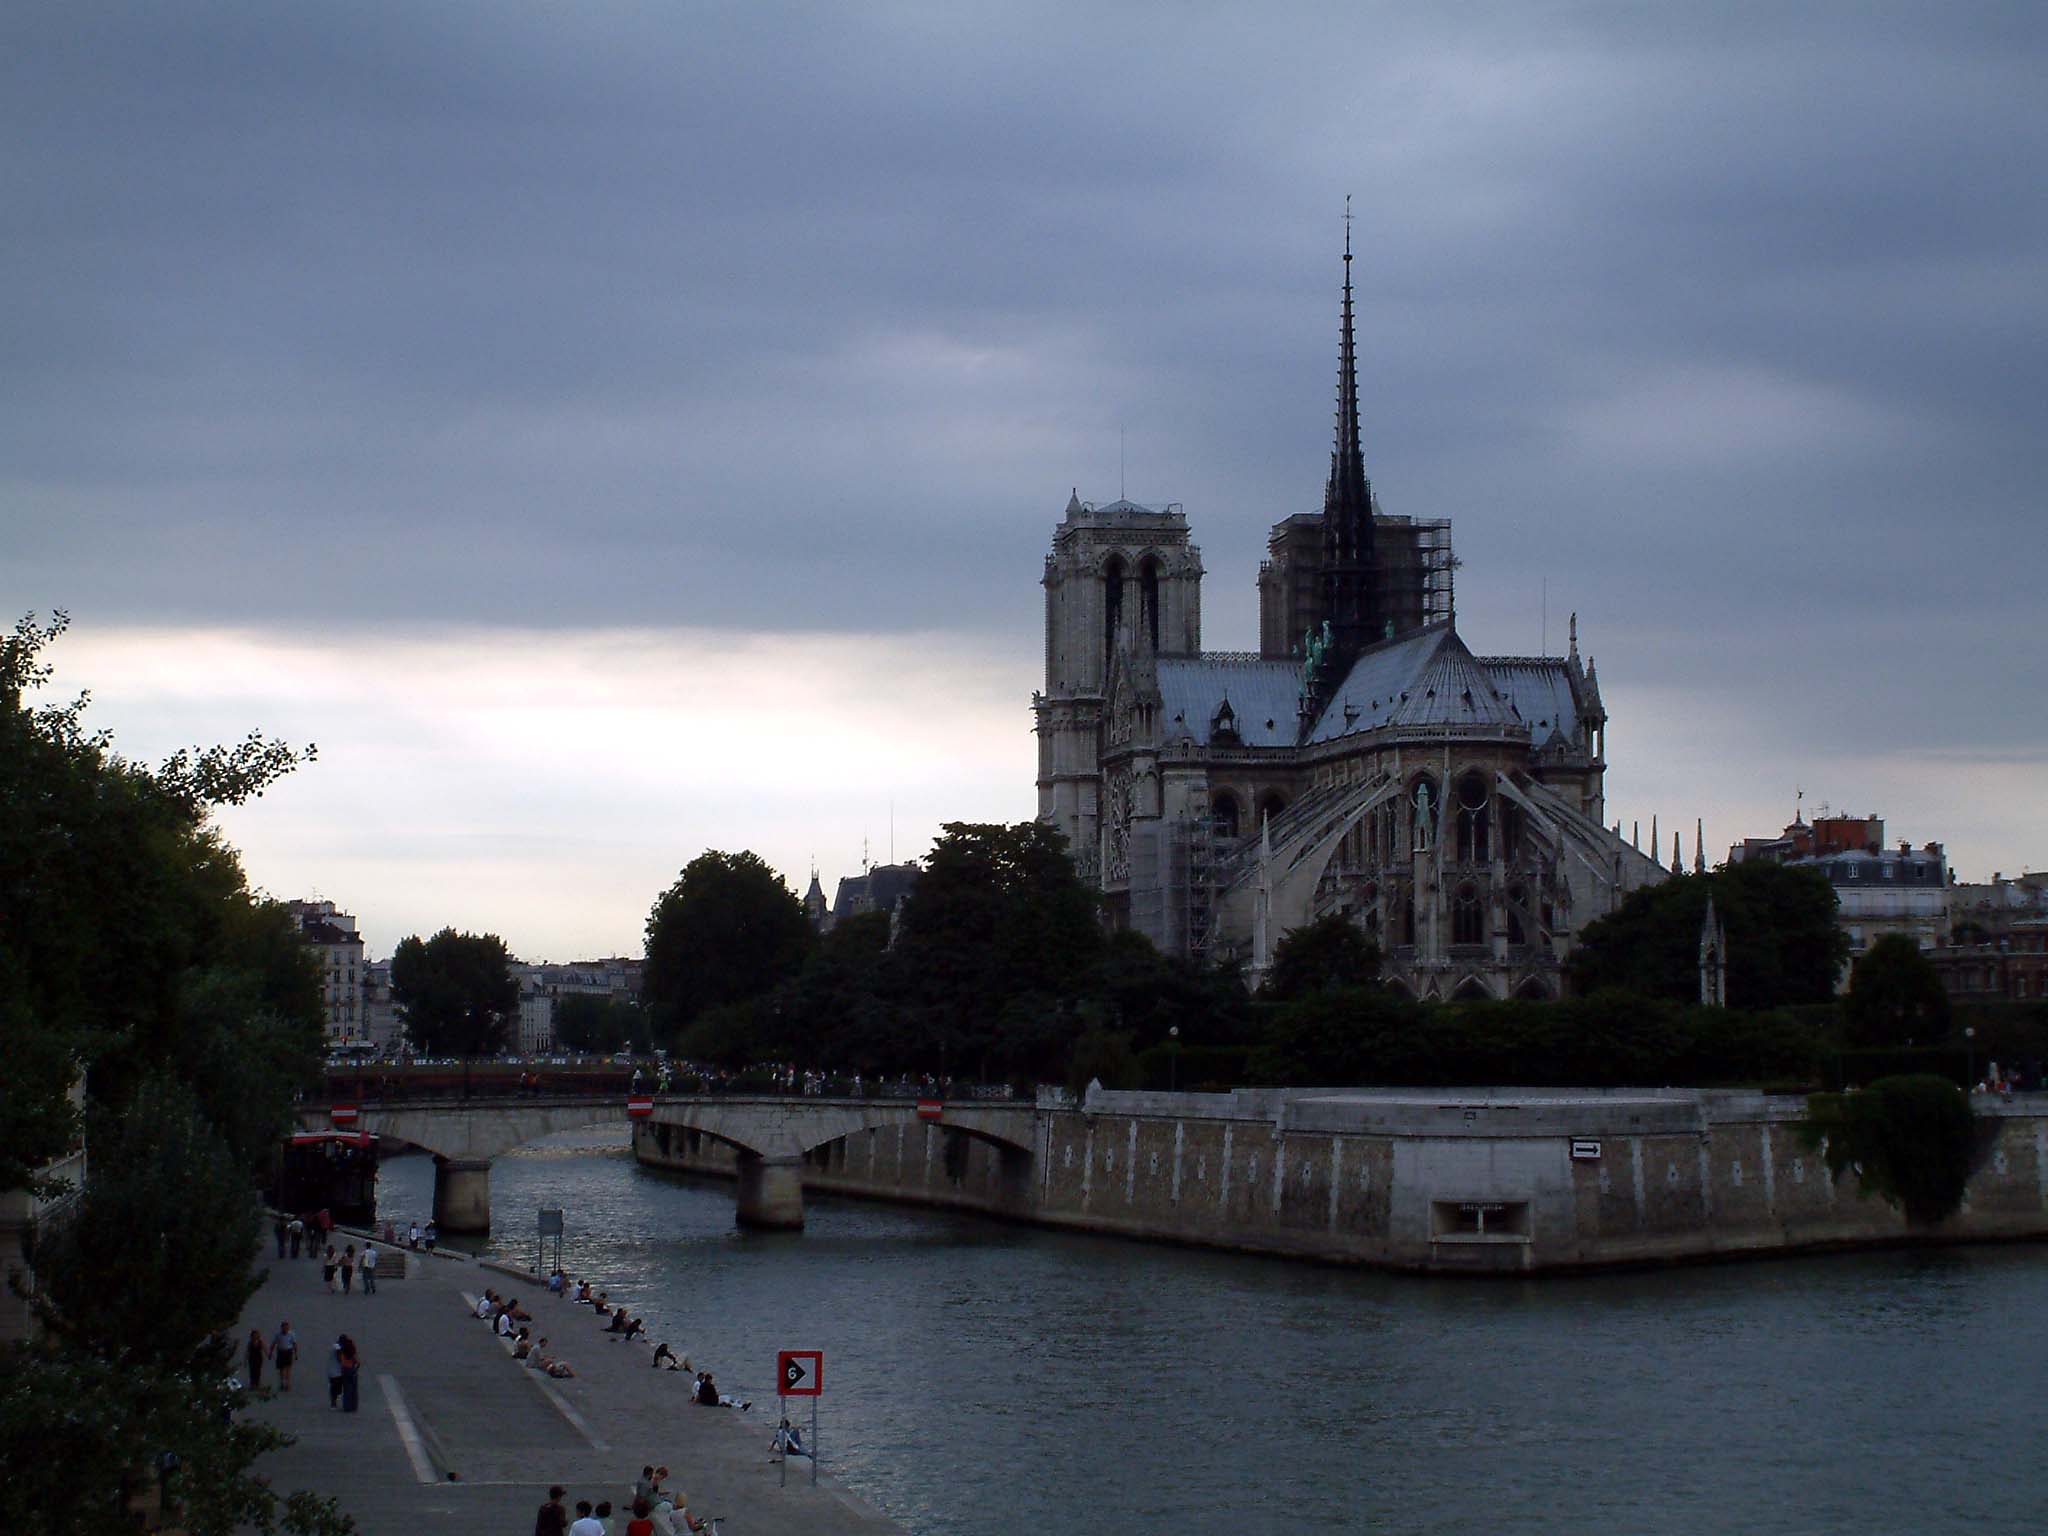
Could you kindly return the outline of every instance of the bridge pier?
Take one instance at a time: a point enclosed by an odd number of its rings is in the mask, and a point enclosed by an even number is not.
[[[434,1221],[442,1232],[476,1233],[489,1231],[491,1216],[488,1159],[462,1159],[437,1155],[435,1160]]]
[[[800,1158],[770,1159],[742,1150],[737,1157],[736,1221],[742,1228],[800,1230],[804,1225]]]

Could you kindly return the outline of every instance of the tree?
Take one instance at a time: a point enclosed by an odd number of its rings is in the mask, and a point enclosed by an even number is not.
[[[313,755],[252,735],[233,748],[185,749],[153,768],[117,757],[106,733],[86,730],[86,694],[55,705],[34,702],[54,674],[46,653],[68,626],[61,612],[46,626],[27,616],[0,638],[0,984],[0,1020],[8,1024],[8,1087],[0,1102],[0,1183],[13,1188],[67,1144],[78,1127],[65,1097],[81,1066],[90,1069],[90,1091],[97,1102],[116,1104],[152,1069],[180,1070],[191,1039],[183,979],[197,967],[248,968],[252,953],[239,944],[243,920],[255,908],[234,853],[206,825],[212,807],[246,802]],[[306,993],[265,994],[278,1012],[302,1018]]]
[[[645,1050],[651,1043],[651,1031],[645,1010],[639,1005],[619,998],[573,993],[556,1001],[553,1020],[557,1045],[574,1051],[604,1054],[628,1049]]]
[[[1709,896],[1727,931],[1727,996],[1731,1007],[1755,1009],[1831,1002],[1849,945],[1837,922],[1835,894],[1823,876],[1811,870],[1754,860],[1738,862],[1703,875],[1677,876],[1631,894],[1615,912],[1591,922],[1581,931],[1569,964],[1573,988],[1582,994],[1613,988],[1682,1003],[1699,1001],[1699,937]]]
[[[1351,988],[1373,985],[1379,980],[1382,956],[1378,945],[1345,914],[1333,913],[1284,934],[1275,948],[1273,963],[1261,990],[1268,1000],[1287,1001],[1327,988]]]
[[[181,1523],[209,1535],[250,1528],[336,1533],[350,1528],[331,1503],[300,1494],[283,1501],[250,1471],[258,1456],[288,1441],[274,1430],[227,1422],[228,1328],[253,1285],[254,1214],[248,1175],[289,1123],[290,1090],[318,1067],[318,993],[308,960],[276,908],[251,896],[235,853],[207,825],[212,808],[247,801],[312,755],[252,735],[236,746],[183,750],[154,768],[117,757],[106,734],[84,729],[85,696],[50,706],[31,699],[52,677],[43,653],[67,626],[61,613],[47,627],[28,616],[0,641],[0,1039],[6,1043],[5,1088],[0,1090],[0,1187],[19,1187],[80,1130],[66,1096],[84,1071],[94,1173],[69,1221],[38,1233],[35,1251],[45,1338],[0,1352],[0,1529],[94,1532],[125,1524],[116,1507],[137,1470],[174,1451],[190,1482]]]
[[[1848,1044],[1861,1047],[1896,1046],[1937,1041],[1947,1033],[1950,1020],[1949,998],[1936,971],[1912,938],[1897,933],[1880,936],[1855,963],[1842,1009]]]
[[[404,1012],[407,1034],[417,1051],[427,1055],[464,1057],[495,1054],[508,1044],[518,1009],[518,983],[510,970],[511,958],[502,939],[495,935],[463,933],[446,927],[424,942],[415,935],[399,941],[390,964],[393,1002]]]
[[[672,1040],[703,1011],[753,999],[798,973],[813,937],[800,901],[770,866],[750,850],[734,854],[709,849],[686,865],[672,886],[657,898],[647,918],[643,993],[660,1036]]]
[[[941,1070],[977,1065],[985,1074],[996,1065],[997,1021],[1009,1001],[1031,993],[1054,999],[1075,996],[1080,978],[1104,946],[1096,898],[1077,878],[1060,832],[1042,823],[1031,821],[1011,825],[947,823],[902,911],[896,950],[912,1006],[920,1012]]]
[[[118,1114],[101,1108],[92,1115],[93,1169],[74,1215],[39,1240],[36,1257],[41,1310],[51,1330],[93,1356],[126,1369],[161,1369],[180,1374],[229,1369],[223,1339],[264,1277],[253,1266],[261,1235],[246,1175],[228,1142],[207,1122],[191,1089],[172,1079],[153,1075]]]
[[[1863,1193],[1881,1197],[1919,1225],[1939,1222],[1959,1207],[1976,1158],[1976,1135],[1973,1113],[1966,1095],[1947,1079],[1927,1074],[1883,1078],[1858,1091],[1812,1095],[1799,1132],[1808,1146],[1822,1146],[1834,1177],[1854,1169]]]

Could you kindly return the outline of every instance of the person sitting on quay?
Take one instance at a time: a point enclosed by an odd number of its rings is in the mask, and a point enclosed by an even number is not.
[[[518,1329],[512,1353],[514,1359],[523,1360],[529,1356],[533,1348],[528,1328],[522,1327]]]
[[[509,1339],[515,1335],[516,1327],[513,1313],[509,1307],[499,1311],[492,1328],[498,1337]]]
[[[802,1457],[810,1454],[802,1442],[801,1428],[795,1425],[785,1416],[771,1442],[771,1461],[778,1461],[789,1455]]]
[[[597,1316],[608,1316],[611,1310],[608,1300],[608,1292],[599,1291],[592,1304]]]
[[[720,1393],[710,1372],[699,1373],[693,1400],[700,1406],[714,1406],[739,1409],[744,1412],[750,1410],[752,1402],[736,1400],[730,1396]]]
[[[623,1331],[622,1338],[628,1341],[645,1336],[645,1323],[640,1318],[634,1318]]]
[[[577,1304],[586,1305],[594,1304],[591,1282],[587,1279],[580,1281],[574,1300]]]
[[[522,1356],[517,1357],[523,1359],[529,1368],[540,1369],[544,1368],[547,1358],[548,1338],[542,1337]]]
[[[493,1306],[497,1298],[492,1290],[486,1289],[476,1300],[473,1310],[474,1316],[480,1320],[493,1321]]]
[[[558,1267],[548,1278],[547,1287],[550,1293],[559,1296],[564,1293],[567,1283],[567,1278],[563,1270]]]
[[[622,1305],[612,1311],[610,1322],[604,1331],[615,1334],[624,1332],[627,1326],[629,1316],[626,1308]]]
[[[660,1369],[665,1362],[669,1371],[687,1370],[691,1367],[687,1357],[679,1359],[665,1340],[657,1346],[652,1363],[653,1368]]]
[[[504,1310],[509,1313],[515,1322],[528,1322],[532,1321],[531,1314],[520,1306],[519,1299],[515,1296],[504,1302]]]

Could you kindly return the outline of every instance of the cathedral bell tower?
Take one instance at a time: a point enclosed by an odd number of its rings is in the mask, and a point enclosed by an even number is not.
[[[1382,639],[1382,617],[1379,611],[1372,490],[1363,469],[1358,406],[1351,271],[1350,215],[1347,200],[1336,431],[1324,501],[1322,573],[1323,613],[1330,628],[1330,646],[1319,671],[1323,687],[1334,686],[1362,650]]]
[[[1122,654],[1191,655],[1199,651],[1201,559],[1178,503],[1156,510],[1123,499],[1101,506],[1083,502],[1072,494],[1045,562],[1045,685],[1033,700],[1039,747],[1039,819],[1059,827],[1084,878],[1096,878],[1100,835],[1102,718],[1112,668]]]

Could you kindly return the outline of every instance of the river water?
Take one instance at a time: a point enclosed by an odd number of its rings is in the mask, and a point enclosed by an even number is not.
[[[589,1275],[733,1392],[772,1416],[775,1351],[794,1347],[825,1352],[820,1419],[827,1471],[915,1532],[944,1536],[1074,1533],[1440,1532],[1707,1533],[2033,1532],[2048,1528],[2041,1430],[2048,1373],[2048,1249],[2029,1247],[1842,1256],[1536,1281],[1423,1280],[1019,1228],[968,1217],[812,1197],[803,1234],[736,1234],[730,1187],[640,1168],[610,1131],[523,1148],[493,1165],[494,1232],[479,1250],[531,1264],[536,1209],[567,1210],[566,1267]],[[379,1213],[399,1221],[431,1210],[432,1160],[412,1154],[384,1164]]]

